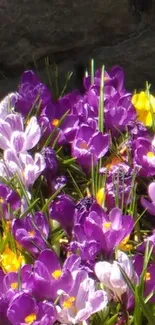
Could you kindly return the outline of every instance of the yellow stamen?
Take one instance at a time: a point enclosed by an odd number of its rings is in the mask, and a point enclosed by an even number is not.
[[[87,143],[85,142],[81,142],[80,147],[82,149],[88,149]]]
[[[148,272],[146,272],[145,277],[145,281],[147,281],[151,280],[151,274]]]
[[[57,127],[59,123],[59,119],[53,119],[51,123],[52,125],[56,127],[56,125]]]
[[[35,236],[35,231],[33,230],[28,232],[29,236]]]
[[[52,275],[55,279],[59,279],[61,276],[62,275],[62,271],[60,270],[55,270],[52,274]]]
[[[63,302],[63,307],[67,309],[72,308],[75,301],[75,297],[71,296],[71,297]]]
[[[26,320],[24,320],[26,324],[32,324],[36,319],[36,314],[33,313],[29,315],[24,319]]]
[[[103,226],[105,229],[109,229],[110,228],[112,223],[110,222],[105,222],[103,225]]]
[[[154,158],[155,156],[155,154],[152,152],[148,152],[147,155],[149,158]]]
[[[12,282],[14,283],[11,283],[10,287],[14,290],[18,288],[18,283],[16,282]]]

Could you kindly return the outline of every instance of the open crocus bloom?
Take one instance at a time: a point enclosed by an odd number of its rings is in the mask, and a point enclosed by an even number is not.
[[[31,117],[24,131],[24,122],[23,117],[19,114],[9,114],[5,119],[5,120],[0,119],[0,148],[4,150],[8,149],[9,148],[13,150],[17,153],[25,152],[26,151],[31,149],[37,144],[39,140],[41,135],[41,131],[36,118],[35,116]]]
[[[103,157],[107,152],[109,148],[109,136],[108,134],[104,134],[100,132],[95,132],[94,129],[88,126],[83,124],[78,130],[76,134],[75,138],[72,144],[72,153],[73,157],[77,158],[78,163],[79,163],[84,170],[88,171],[91,169],[92,161],[93,159],[93,164],[96,165],[98,160],[99,159]]]
[[[8,318],[11,322],[12,325],[31,325],[29,324],[38,325],[51,325],[55,322],[56,318],[56,313],[54,305],[50,302],[39,302],[39,303],[31,296],[25,293],[20,293],[15,296],[8,309],[7,314]]]
[[[60,299],[60,306],[56,307],[58,315],[58,319],[61,323],[72,324],[77,324],[88,319],[91,315],[105,308],[108,302],[106,291],[100,290],[95,291],[95,281],[87,276],[89,275],[84,271],[82,271],[77,273],[74,284],[69,294],[63,293]]]

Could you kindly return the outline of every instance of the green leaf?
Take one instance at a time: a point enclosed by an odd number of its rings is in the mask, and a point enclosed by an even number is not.
[[[75,189],[79,195],[80,198],[83,198],[83,195],[77,183],[72,175],[72,174],[69,170],[68,168],[67,171],[71,178],[74,186],[75,188]]]
[[[20,215],[20,219],[24,218],[28,213],[32,211],[34,207],[39,200],[39,198],[37,198],[37,199],[33,201],[23,213],[23,214]]]

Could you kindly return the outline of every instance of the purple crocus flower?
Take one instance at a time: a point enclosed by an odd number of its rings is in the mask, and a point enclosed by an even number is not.
[[[148,211],[151,215],[155,216],[155,182],[152,182],[148,187],[148,194],[151,202],[150,202],[143,197],[141,199],[141,203],[144,208],[147,209],[147,213]]]
[[[7,311],[7,316],[10,321],[12,325],[25,325],[29,324],[38,325],[52,325],[56,320],[56,311],[54,305],[50,302],[46,302],[46,301],[38,303],[33,297],[25,293],[18,293],[14,298],[12,302],[11,302]]]
[[[10,219],[13,218],[13,214],[12,212],[19,209],[21,205],[21,202],[20,197],[18,193],[11,189],[6,185],[2,184],[0,184],[0,201],[1,205],[0,212],[0,218]]]
[[[39,254],[39,252],[47,247],[46,242],[47,239],[49,234],[49,225],[46,218],[44,214],[40,212],[38,212],[33,216],[29,215],[24,218],[20,219],[14,219],[12,223],[12,228],[13,234],[18,243],[25,249],[30,252],[35,256]]]
[[[65,292],[69,292],[73,284],[73,279],[72,272],[77,270],[79,268],[80,260],[79,256],[73,255],[69,256],[66,260],[62,268],[61,267],[60,262],[55,252],[49,249],[45,249],[47,250],[42,251],[38,259],[34,264],[34,273],[33,277],[35,292],[36,297],[43,299],[50,299],[54,302],[57,297],[58,290],[64,290]]]
[[[13,176],[14,174],[18,174],[23,183],[27,188],[31,187],[44,169],[45,167],[45,162],[44,157],[40,153],[36,153],[33,160],[32,156],[25,152],[21,153],[20,152],[18,157],[15,152],[13,150],[9,149],[4,151],[4,158],[5,164],[8,170],[12,175]]]
[[[8,319],[6,313],[7,315],[8,301],[5,294],[4,281],[3,283],[5,275],[3,271],[0,268],[0,325],[12,325]]]
[[[51,204],[49,208],[49,212],[50,218],[58,221],[61,225],[64,230],[70,235],[74,224],[74,220],[75,204],[72,199],[68,195],[62,194],[63,195],[59,195]]]
[[[24,152],[31,149],[37,144],[39,140],[41,135],[41,131],[36,118],[35,116],[31,117],[24,131],[24,122],[22,116],[18,114],[10,114],[4,119],[6,120],[0,120],[0,148],[4,150],[8,149],[9,148],[13,150],[18,154],[22,152]]]
[[[35,111],[36,110],[38,106],[42,109],[51,101],[51,94],[47,87],[43,84],[42,84],[37,76],[33,71],[29,70],[24,72],[21,78],[21,82],[19,87],[18,90],[18,95],[16,101],[15,107],[22,115],[26,116],[29,112],[34,105],[34,107]]]
[[[113,208],[108,216],[102,208],[97,208],[97,211],[91,211],[85,220],[82,226],[80,224],[76,224],[74,228],[75,237],[80,238],[84,231],[87,241],[94,240],[100,244],[100,248],[105,255],[105,256],[110,255],[113,251],[122,241],[124,239],[129,236],[133,228],[134,224],[132,217],[128,215],[123,216],[121,210],[117,208]]]
[[[57,168],[58,170],[56,155],[55,151],[50,147],[44,147],[42,151],[42,155],[44,156],[46,166],[44,172],[45,177],[46,175],[47,181],[50,176],[50,178],[54,178],[57,174]]]
[[[39,118],[40,125],[42,126],[43,133],[44,137],[46,137],[51,133],[54,128],[58,126],[60,120],[68,111],[68,114],[65,119],[61,124],[59,128],[55,131],[57,136],[59,132],[59,135],[58,142],[62,144],[64,142],[68,141],[72,141],[76,132],[79,123],[78,116],[77,114],[73,114],[72,109],[73,105],[75,105],[81,97],[81,96],[78,91],[73,91],[73,92],[62,97],[54,103],[50,102],[42,111]]]
[[[51,148],[49,147],[45,147],[41,152],[45,160],[46,167],[45,168],[43,174],[46,180],[47,186],[47,190],[48,196],[50,196],[56,191],[64,187],[67,181],[65,176],[63,175],[58,176],[57,173],[58,169],[56,155],[55,151]]]
[[[100,282],[103,283],[104,287],[111,291],[115,298],[121,300],[124,293],[128,291],[128,286],[124,279],[120,269],[120,267],[124,270],[129,279],[133,282],[134,282],[134,271],[133,267],[132,262],[124,252],[118,251],[117,252],[117,260],[112,263],[107,262],[105,261],[101,262],[97,262],[95,266],[95,273]]]
[[[155,174],[155,139],[150,139],[139,137],[141,138],[139,138],[133,142],[133,154],[134,160],[133,158],[134,164],[135,164],[139,167],[140,167],[139,175],[144,176],[154,176]]]
[[[145,137],[145,138],[150,136],[149,134],[149,130],[139,121],[133,120],[135,121],[130,121],[128,124],[128,131],[130,135],[131,135],[133,139],[136,139],[140,137]]]
[[[89,272],[92,272],[92,268],[94,265],[95,259],[97,255],[100,251],[100,244],[95,240],[88,239],[88,238],[82,230],[81,228],[77,226],[75,229],[76,235],[76,240],[71,241],[70,245],[69,246],[69,251],[71,251],[73,253],[80,255],[82,262],[84,267],[88,267],[89,268]]]
[[[60,126],[60,133],[58,141],[59,144],[64,144],[69,142],[69,143],[73,141],[75,137],[77,131],[79,127],[79,120],[77,115],[69,114],[71,115],[68,115]]]
[[[102,290],[95,291],[95,281],[87,276],[89,275],[84,271],[80,271],[82,272],[78,272],[75,278],[74,284],[69,294],[63,292],[60,298],[60,305],[56,307],[58,315],[58,319],[61,323],[70,324],[77,324],[88,319],[91,315],[102,310],[107,306],[108,300],[106,292]]]
[[[104,78],[105,87],[108,86],[112,86],[115,91],[121,93],[119,94],[124,94],[125,91],[124,86],[124,72],[122,68],[118,66],[115,66],[108,72],[105,71]],[[96,69],[94,80],[94,85],[98,87],[100,87],[101,81],[101,69],[97,70]],[[90,76],[84,78],[84,85],[87,90],[88,90],[91,84],[91,80]]]
[[[99,159],[103,157],[107,152],[109,148],[109,135],[107,134],[103,134],[100,132],[95,132],[92,128],[87,125],[82,125],[77,132],[74,140],[72,144],[72,156],[76,158],[78,162],[84,170],[88,172],[91,169],[92,161],[93,158],[93,164],[96,165],[98,160]]]
[[[14,297],[16,293],[17,293],[22,290],[23,291],[26,293],[30,293],[30,295],[33,291],[32,272],[32,266],[30,265],[23,265],[25,266],[21,267],[20,272],[9,272],[4,276],[3,283],[3,291],[4,289],[6,299],[10,302]]]
[[[122,132],[123,131],[124,131],[126,127],[129,123],[130,122],[136,119],[136,112],[131,102],[131,95],[129,94],[125,94],[125,95],[119,98],[110,98],[105,101],[105,110],[104,108],[105,116],[105,125],[106,129],[111,131],[112,135],[114,135],[118,134],[118,130]]]

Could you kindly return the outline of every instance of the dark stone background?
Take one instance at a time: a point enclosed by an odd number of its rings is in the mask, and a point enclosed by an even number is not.
[[[81,62],[88,67],[91,58],[94,58],[96,67],[100,67],[103,63],[107,69],[113,65],[119,64],[125,69],[126,83],[126,87],[131,90],[135,88],[143,88],[147,79],[153,85],[152,89],[155,90],[155,0],[0,0],[0,98],[10,91],[15,90],[22,72],[26,69],[37,67],[41,75],[41,78],[46,79],[45,58],[48,57],[52,68],[53,61],[58,64],[62,85],[64,81],[64,76],[67,71],[74,71],[76,65]],[[70,86],[75,87],[75,78],[74,74]]]

